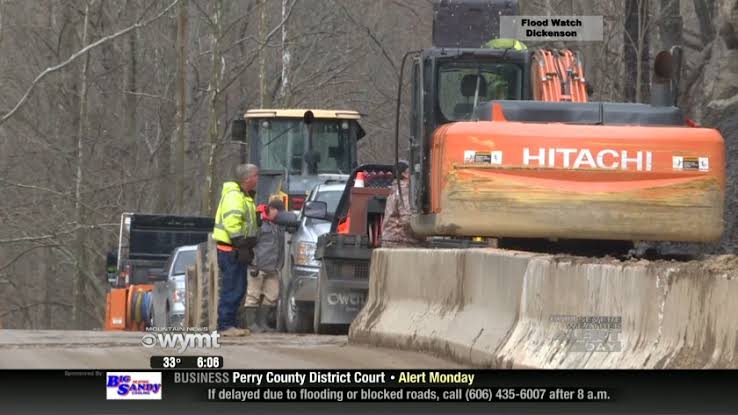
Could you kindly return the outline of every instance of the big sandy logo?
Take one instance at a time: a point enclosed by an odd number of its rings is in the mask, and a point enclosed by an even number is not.
[[[162,391],[161,372],[106,372],[106,386],[107,400],[162,400]]]

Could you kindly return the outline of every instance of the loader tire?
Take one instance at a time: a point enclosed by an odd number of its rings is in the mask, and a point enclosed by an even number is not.
[[[207,254],[207,243],[202,243],[198,245],[196,253],[196,280],[194,286],[194,313],[192,327],[207,327],[209,321],[210,275]]]

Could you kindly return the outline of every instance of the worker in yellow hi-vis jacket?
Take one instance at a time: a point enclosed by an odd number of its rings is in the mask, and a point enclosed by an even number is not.
[[[243,164],[236,167],[234,181],[225,182],[216,214],[213,237],[217,244],[218,265],[220,270],[221,282],[218,310],[218,329],[224,337],[249,335],[250,331],[238,328],[237,315],[247,289],[247,268],[254,258],[253,249],[256,244],[258,228],[255,204],[251,194],[258,184],[258,167],[252,164]]]

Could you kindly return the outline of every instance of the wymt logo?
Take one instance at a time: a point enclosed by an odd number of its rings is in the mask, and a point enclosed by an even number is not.
[[[107,400],[162,400],[162,391],[161,372],[106,372],[106,392]]]

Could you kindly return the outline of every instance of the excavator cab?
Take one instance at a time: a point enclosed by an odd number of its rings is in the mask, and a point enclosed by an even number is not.
[[[430,139],[434,131],[445,124],[463,121],[472,121],[477,118],[476,114],[484,103],[496,100],[516,100],[531,99],[531,89],[527,81],[530,77],[530,55],[527,50],[514,49],[462,48],[449,49],[435,47],[424,50],[413,59],[412,80],[412,104],[410,132],[411,138],[410,156],[412,173],[411,186],[414,197],[411,203],[416,210],[423,211],[429,208],[429,201],[426,196],[429,190],[427,181],[421,179],[428,171]]]
[[[462,61],[446,62],[438,69],[438,104],[440,112],[440,119],[447,121],[471,120],[474,113],[481,103],[493,100],[512,100],[521,99],[522,91],[522,71],[519,66],[511,63],[486,63],[482,62],[466,63]]]

